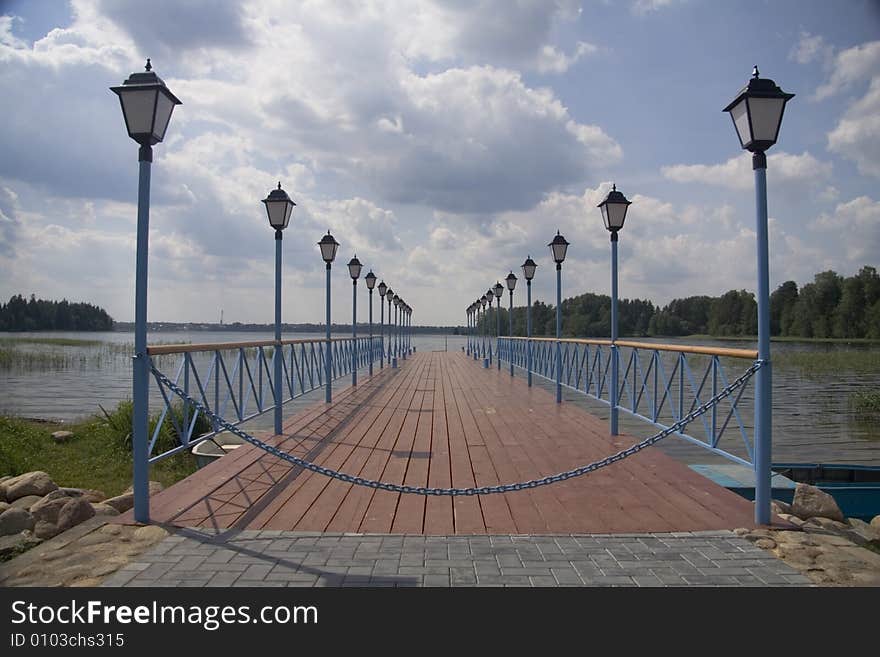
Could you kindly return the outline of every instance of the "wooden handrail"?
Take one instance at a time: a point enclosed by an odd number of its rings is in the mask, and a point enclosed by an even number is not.
[[[617,340],[617,346],[664,351],[736,358],[755,360],[759,357],[757,350],[739,349],[690,345],[679,345],[622,340]],[[610,346],[612,342],[606,339],[581,339],[561,338],[559,342]],[[534,337],[532,341],[543,341],[556,342],[556,338],[540,338]],[[522,340],[528,340],[524,337],[513,337],[505,339]]]
[[[272,340],[253,341],[218,343],[180,344],[156,345],[147,347],[147,354],[152,355],[163,355],[190,352],[221,351],[243,348],[275,346],[276,342]],[[317,338],[315,339],[281,339],[281,345],[300,344],[319,342],[327,342],[327,338]],[[352,338],[331,338],[330,342],[338,342],[352,340]],[[357,340],[369,340],[371,336],[359,336]],[[374,340],[381,336],[373,336]]]

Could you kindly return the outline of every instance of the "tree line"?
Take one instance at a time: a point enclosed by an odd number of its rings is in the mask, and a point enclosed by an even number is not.
[[[113,319],[105,310],[92,304],[79,302],[73,303],[66,300],[56,301],[37,299],[33,294],[27,300],[19,293],[11,297],[8,303],[0,303],[0,330],[11,331],[65,330],[72,331],[107,331],[113,329]]]
[[[855,276],[844,277],[831,270],[816,274],[813,282],[799,287],[795,281],[785,281],[770,296],[771,335],[810,338],[880,338],[880,277],[875,267],[865,265]],[[757,334],[757,304],[753,293],[743,290],[731,290],[718,297],[702,295],[676,299],[661,307],[648,300],[624,299],[618,301],[618,330],[621,337],[676,336],[699,334],[717,336],[753,336]],[[611,329],[611,301],[610,296],[586,293],[562,301],[562,336],[567,337],[608,337]],[[538,336],[555,336],[555,306],[537,300],[532,307],[532,334]],[[513,307],[513,335],[526,335],[526,307]],[[479,329],[494,333],[497,319],[494,311],[480,320]],[[501,335],[508,332],[508,310],[501,308]]]

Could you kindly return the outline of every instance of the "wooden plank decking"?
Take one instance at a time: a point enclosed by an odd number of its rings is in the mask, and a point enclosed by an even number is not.
[[[519,534],[657,532],[726,529],[754,525],[752,504],[697,474],[653,448],[583,477],[526,491],[470,497],[430,497],[404,495],[347,484],[293,466],[248,444],[150,499],[152,522],[218,528],[413,534]],[[636,441],[624,435],[611,439],[606,424],[571,404],[556,404],[552,395],[538,387],[528,388],[523,378],[484,368],[460,353],[413,354],[398,370],[387,369],[338,394],[331,405],[320,403],[288,419],[283,436],[271,438],[282,449],[343,472],[383,481],[419,485],[464,487],[523,481],[566,470],[594,461]],[[130,512],[119,519],[131,521]]]

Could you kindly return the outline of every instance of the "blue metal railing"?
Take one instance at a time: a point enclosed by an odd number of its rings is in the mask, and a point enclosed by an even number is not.
[[[556,351],[558,342],[562,355],[559,379],[562,386],[580,392],[593,399],[609,406],[613,346],[618,350],[618,410],[663,429],[675,424],[683,417],[728,386],[737,377],[726,373],[739,361],[747,360],[749,367],[757,358],[757,352],[752,350],[658,344],[618,340],[614,346],[610,340],[501,337],[497,341],[497,357],[525,371],[527,367],[528,349],[532,349],[532,374],[556,383],[557,378]],[[673,434],[742,465],[752,466],[754,459],[754,435],[753,394],[749,394],[750,386],[746,385],[681,431]],[[738,439],[730,439],[730,433],[738,434]]]
[[[162,361],[176,354],[179,358],[172,381],[213,413],[228,419],[236,426],[274,409],[276,405],[273,363],[275,340],[249,342],[183,345],[162,345],[147,348],[151,367],[170,364]],[[336,380],[351,373],[353,368],[362,369],[382,359],[384,352],[384,342],[381,336],[367,337],[307,340],[282,340],[282,404],[326,385],[324,368],[328,343],[331,350],[331,380]],[[149,437],[148,458],[151,463],[188,449],[220,432],[221,428],[215,422],[211,422],[211,431],[195,434],[199,425],[198,412],[187,403],[175,408],[165,387],[160,384],[154,373],[162,408]],[[173,448],[154,454],[161,433],[171,428],[179,443]]]

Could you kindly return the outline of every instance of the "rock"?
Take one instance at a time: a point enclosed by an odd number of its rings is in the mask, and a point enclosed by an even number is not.
[[[782,513],[777,515],[782,519],[800,528],[804,525],[804,521],[794,515]]]
[[[871,520],[870,525],[875,528],[880,529],[880,515],[877,515]]]
[[[13,507],[0,514],[0,536],[6,536],[20,533],[25,530],[33,530],[35,523],[33,516],[27,511],[23,509]]]
[[[880,547],[880,528],[876,528],[861,520],[852,518],[846,519],[849,529],[845,535],[858,545]]]
[[[734,534],[738,536],[743,536],[750,533],[750,530],[746,528],[735,528],[733,531]]]
[[[160,492],[165,489],[159,481],[148,481],[149,493],[151,496]],[[125,490],[123,494],[133,492],[133,486],[130,486]]]
[[[133,493],[127,492],[115,497],[104,500],[102,504],[112,507],[119,513],[124,513],[133,507],[134,500]]]
[[[793,514],[804,520],[815,517],[821,517],[843,522],[844,517],[833,497],[817,488],[807,484],[797,483],[791,509]]]
[[[19,533],[0,537],[0,560],[5,560],[12,557],[33,547],[41,542],[32,532],[26,530]]]
[[[63,507],[71,498],[67,496],[59,489],[48,494],[42,498],[30,508],[30,512],[37,523],[42,522],[57,525],[59,514]]]
[[[158,526],[152,525],[147,525],[136,529],[133,536],[134,540],[148,543],[157,542],[168,536],[168,532],[164,529]]]
[[[23,497],[31,495],[36,495],[41,497],[58,488],[46,472],[39,471],[35,471],[26,473],[2,483],[6,491],[7,501],[14,501]]]
[[[53,441],[57,443],[62,443],[71,440],[74,436],[73,432],[69,431],[57,431],[50,434]]]
[[[772,500],[771,505],[772,511],[778,515],[783,513],[788,514],[792,513],[791,509],[791,505],[782,501],[776,500]]]
[[[757,547],[767,550],[771,550],[777,548],[777,542],[770,538],[761,538],[754,542]]]
[[[37,521],[33,530],[36,537],[42,540],[47,540],[59,534],[61,531],[56,523],[41,521]]]
[[[4,512],[4,511],[12,506],[8,502],[4,502],[0,502],[0,513]]]
[[[27,510],[34,504],[38,502],[42,499],[42,496],[34,495],[29,495],[18,499],[11,503],[11,507]]]
[[[118,510],[111,506],[107,504],[103,503],[93,503],[92,506],[96,516],[116,516],[120,514]]]
[[[89,503],[96,503],[104,501],[106,498],[106,494],[101,491],[90,489],[68,488],[60,488],[60,490],[70,497],[84,497]]]
[[[58,527],[62,532],[87,520],[95,515],[95,511],[90,503],[81,497],[79,498],[70,498],[65,505],[61,508],[58,518]]]
[[[842,534],[851,528],[850,526],[843,522],[824,517],[813,517],[805,521],[805,529],[809,526],[816,526],[836,534]]]

